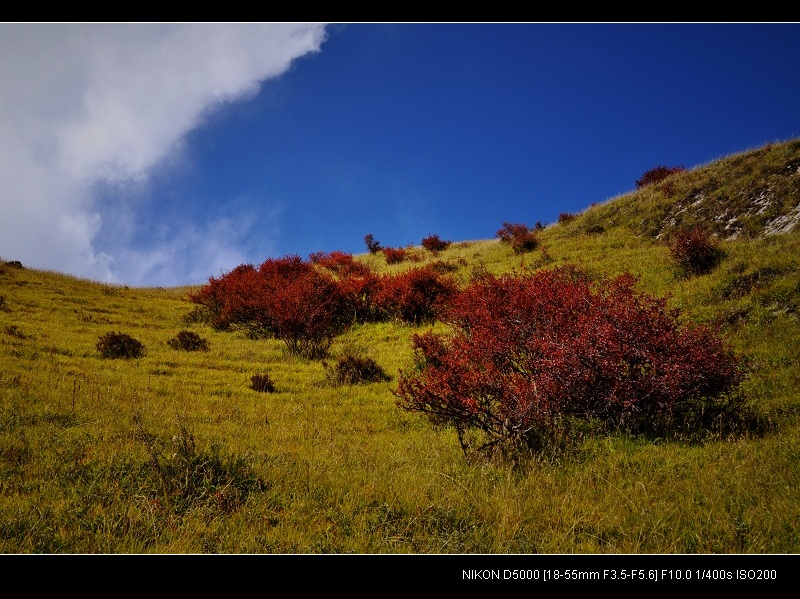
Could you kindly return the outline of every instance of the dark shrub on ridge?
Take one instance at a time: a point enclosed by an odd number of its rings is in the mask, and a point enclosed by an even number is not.
[[[637,189],[660,182],[669,176],[687,170],[682,166],[675,166],[671,167],[659,166],[645,172],[640,179],[635,182]]]
[[[524,224],[516,223],[504,222],[502,228],[496,232],[496,236],[500,238],[501,242],[509,244],[516,254],[528,252],[537,248],[539,244],[538,232],[542,227],[531,228]]]

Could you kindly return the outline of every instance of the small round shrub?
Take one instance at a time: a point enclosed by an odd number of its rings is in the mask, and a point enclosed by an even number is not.
[[[380,249],[383,254],[387,264],[396,264],[401,263],[408,258],[408,251],[404,248],[397,248],[385,247]]]
[[[268,373],[256,373],[251,378],[251,388],[258,392],[264,392],[271,393],[276,391],[275,385]]]
[[[535,227],[531,228],[525,224],[517,223],[504,222],[502,228],[496,232],[496,236],[504,243],[509,243],[516,254],[521,254],[535,250],[539,246],[538,232],[544,227],[539,222]]]
[[[329,378],[334,384],[343,385],[350,385],[386,381],[391,380],[389,376],[372,358],[349,355],[338,358],[336,365],[328,374]]]
[[[716,239],[702,224],[689,229],[679,231],[669,243],[669,248],[672,258],[681,270],[688,276],[705,274],[711,272],[723,258],[723,252]]]
[[[96,347],[103,358],[137,358],[142,356],[144,352],[144,346],[141,342],[130,336],[121,332],[110,332],[100,337]]]
[[[173,338],[167,341],[167,343],[172,349],[187,351],[208,351],[209,347],[208,341],[197,334],[193,332],[184,330],[180,332]]]
[[[421,243],[423,248],[433,253],[437,253],[446,249],[451,245],[451,241],[442,240],[438,235],[430,235],[427,237],[423,238]]]
[[[565,213],[560,213],[557,222],[560,224],[564,224],[568,223],[572,221],[577,217],[575,214],[564,212]]]

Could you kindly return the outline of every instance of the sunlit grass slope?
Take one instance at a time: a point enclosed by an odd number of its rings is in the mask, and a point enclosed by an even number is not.
[[[215,330],[191,317],[194,306],[184,298],[190,289],[144,289],[113,286],[22,267],[6,256],[0,264],[0,553],[797,553],[800,549],[800,322],[800,232],[785,228],[800,203],[800,143],[794,141],[747,152],[671,177],[662,189],[644,188],[596,205],[541,231],[539,248],[519,255],[497,239],[456,242],[437,254],[410,247],[417,260],[388,266],[380,254],[357,256],[383,274],[441,260],[463,284],[478,270],[501,274],[575,263],[597,278],[632,271],[642,291],[669,298],[685,319],[717,326],[749,366],[745,389],[750,404],[774,426],[765,434],[694,445],[616,436],[590,439],[566,457],[514,465],[491,459],[467,461],[452,430],[432,427],[424,417],[397,409],[393,392],[399,371],[411,365],[411,335],[429,328],[390,323],[358,325],[336,339],[326,360],[307,360],[288,355],[281,341]],[[723,239],[724,260],[711,274],[687,278],[672,263],[666,240],[677,226],[706,223]],[[392,378],[385,383],[334,385],[328,374],[337,357],[354,354],[373,358]],[[121,331],[144,343],[145,355],[135,359],[103,359],[96,347],[100,336]],[[174,350],[167,342],[185,329],[208,339],[209,351]],[[255,373],[267,373],[276,385],[273,393],[258,393],[249,386]]]

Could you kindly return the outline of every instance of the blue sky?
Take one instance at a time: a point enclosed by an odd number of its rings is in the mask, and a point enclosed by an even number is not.
[[[491,239],[504,222],[554,223],[561,212],[574,212],[630,191],[644,172],[659,165],[693,167],[767,143],[800,137],[800,24],[533,23],[39,24],[0,23],[0,258],[101,281],[138,286],[174,286],[200,283],[242,263],[258,264],[270,257],[336,250],[357,254],[366,251],[364,236],[370,233],[385,246],[417,245],[430,233],[452,241]]]

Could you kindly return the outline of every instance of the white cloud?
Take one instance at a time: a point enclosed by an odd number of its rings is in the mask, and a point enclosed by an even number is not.
[[[277,236],[277,218],[281,211],[275,207],[268,216],[254,214],[234,201],[220,207],[224,217],[211,217],[199,225],[190,222],[172,223],[154,232],[146,248],[131,246],[118,249],[117,256],[119,267],[116,274],[124,281],[146,281],[151,286],[168,286],[203,283],[211,276],[218,276],[240,264],[250,262],[247,257],[250,252],[260,256],[273,254],[275,249],[269,241]],[[249,248],[244,240],[250,237],[256,227],[261,245],[257,248]]]
[[[283,74],[296,58],[319,50],[326,37],[324,24],[0,24],[0,258],[111,282],[126,277],[122,282],[149,285],[153,278],[170,285],[168,261],[186,248],[185,240],[138,251],[129,246],[137,226],[135,211],[122,205],[113,213],[93,192],[99,184],[145,183],[150,170],[179,153],[184,136],[221,104],[250,98],[258,91],[260,82]],[[242,232],[226,231],[206,252],[204,268],[237,259],[242,253],[235,245]],[[99,236],[117,240],[110,255],[97,250],[96,240]],[[206,235],[224,226],[224,220],[207,226]],[[185,280],[186,272],[174,272],[175,282]],[[185,258],[174,262],[191,269]],[[192,236],[185,228],[179,232]]]

